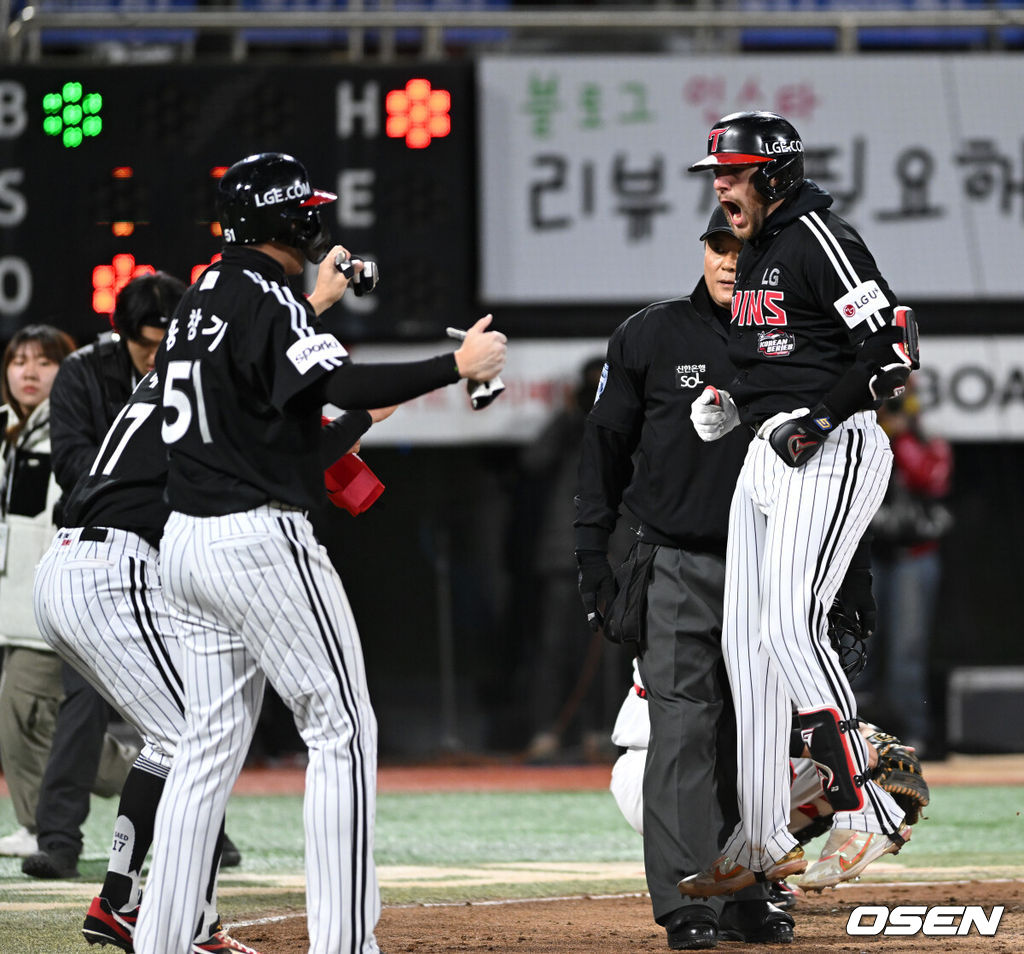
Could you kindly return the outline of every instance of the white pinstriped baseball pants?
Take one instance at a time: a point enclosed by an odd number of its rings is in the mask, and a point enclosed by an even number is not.
[[[140,756],[157,775],[167,774],[185,721],[180,650],[173,617],[166,606],[159,576],[158,552],[137,534],[113,529],[102,530],[106,540],[81,540],[82,528],[60,529],[37,569],[34,586],[35,617],[44,640],[99,691],[141,734],[145,742]]]
[[[37,569],[34,586],[36,622],[46,642],[97,689],[141,734],[145,743],[132,769],[166,779],[185,723],[181,651],[176,620],[165,601],[159,573],[158,551],[135,533],[109,528],[61,528]],[[133,880],[133,899],[139,895],[141,872],[131,869],[132,850],[113,849],[108,868]],[[134,841],[134,819],[120,814],[115,822],[114,844],[121,847]],[[217,920],[215,886],[200,904],[203,936]],[[210,880],[210,864],[201,873],[204,887]],[[105,539],[81,539],[82,535],[101,536]]]
[[[377,954],[374,930],[381,909],[373,854],[376,772],[376,720],[370,705],[358,633],[341,582],[303,512],[268,504],[246,512],[204,519],[171,513],[161,544],[162,573],[170,604],[186,618],[182,629],[187,722],[157,815],[154,855],[135,937],[138,954],[187,954],[204,886],[204,860],[211,856],[225,804],[248,751],[267,678],[292,710],[309,753],[304,804],[305,850],[310,954]]]
[[[724,606],[723,651],[737,716],[739,825],[725,844],[724,853],[743,866],[761,872],[798,844],[789,832],[790,786],[788,751],[792,704],[800,711],[831,707],[844,719],[856,717],[856,700],[827,636],[827,614],[861,538],[884,495],[893,460],[888,440],[871,412],[857,412],[833,432],[817,454],[799,469],[784,464],[765,439],[752,440],[731,503]],[[903,813],[890,795],[870,780],[864,787],[864,810],[835,813],[833,827],[880,833],[897,830]],[[857,731],[845,733],[857,773],[867,773],[867,745]]]

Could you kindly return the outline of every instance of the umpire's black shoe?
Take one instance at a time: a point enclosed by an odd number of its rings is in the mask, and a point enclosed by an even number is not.
[[[225,832],[223,843],[220,864],[221,868],[230,868],[238,866],[241,861],[241,854],[239,850]]]
[[[719,935],[718,922],[714,912],[704,905],[689,905],[674,911],[665,924],[669,949],[675,950],[687,950],[708,949],[716,947]]]
[[[722,940],[739,941],[763,944],[781,944],[792,943],[794,936],[794,918],[767,900],[738,900],[726,904],[720,917],[719,928],[719,936]]]
[[[77,866],[78,853],[71,849],[56,849],[41,850],[24,858],[22,865],[23,873],[33,877],[45,879],[75,879],[81,876]]]

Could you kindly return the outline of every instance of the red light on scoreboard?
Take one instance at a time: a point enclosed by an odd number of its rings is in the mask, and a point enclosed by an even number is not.
[[[408,81],[404,89],[395,89],[388,92],[385,99],[385,105],[387,112],[386,133],[389,138],[404,138],[408,148],[419,149],[428,147],[433,139],[447,136],[451,130],[450,108],[451,104],[451,93],[446,89],[432,89],[429,79],[416,78]]]
[[[93,288],[92,301],[93,310],[98,314],[109,315],[113,311],[117,294],[130,280],[141,275],[155,273],[154,267],[147,264],[137,264],[134,256],[128,253],[114,255],[111,264],[99,265],[93,268],[92,277]]]
[[[222,257],[222,253],[215,253],[208,263],[195,265],[191,270],[190,277],[190,283],[194,283],[205,269],[210,265],[220,260]],[[219,233],[219,226],[218,228],[218,235]]]

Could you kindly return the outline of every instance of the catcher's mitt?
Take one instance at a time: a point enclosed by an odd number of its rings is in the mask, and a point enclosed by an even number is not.
[[[930,796],[929,787],[924,777],[920,760],[896,737],[874,726],[864,723],[865,727],[870,730],[866,740],[878,751],[878,763],[872,774],[873,780],[885,790],[891,794],[906,814],[905,823],[913,825],[922,817],[921,810],[929,804]]]

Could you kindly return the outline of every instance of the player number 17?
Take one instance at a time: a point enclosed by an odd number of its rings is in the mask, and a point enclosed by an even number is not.
[[[207,417],[201,378],[201,366],[199,361],[173,360],[168,363],[164,379],[162,400],[165,409],[172,408],[176,413],[174,420],[169,423],[166,416],[162,425],[161,435],[165,444],[173,444],[185,436],[195,415],[203,443],[212,443],[212,438]],[[193,412],[193,401],[188,392],[189,381],[194,395],[195,410]]]

